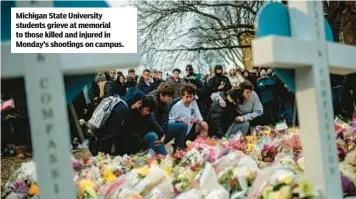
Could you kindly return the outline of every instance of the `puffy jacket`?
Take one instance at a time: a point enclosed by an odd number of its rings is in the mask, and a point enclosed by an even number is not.
[[[224,99],[227,104],[227,106],[225,107],[221,107],[218,101],[213,102],[210,107],[208,119],[210,135],[212,136],[216,136],[220,138],[224,136],[225,135],[228,128],[232,123],[237,116],[239,115],[236,109],[236,105],[229,103],[224,94],[220,93],[221,97]]]
[[[137,74],[135,77],[135,79],[133,79],[128,76],[126,78],[126,85],[128,88],[135,87],[136,87],[138,78]]]
[[[214,76],[208,80],[207,85],[207,87],[209,91],[209,95],[215,92],[222,91],[226,92],[232,88],[230,81],[228,77],[224,75],[216,75]],[[225,84],[225,85],[224,89],[220,90],[218,88],[221,84],[223,81]]]
[[[174,89],[174,93],[173,98],[176,99],[174,98],[179,98],[181,95],[180,91],[184,84],[185,84],[187,83],[183,80],[179,78],[178,81],[177,81],[172,78],[171,78],[167,80],[167,83]]]
[[[146,94],[147,94],[152,91],[156,89],[155,82],[154,83],[153,78],[148,84],[144,81],[143,77],[141,77],[137,85],[137,89],[138,88]]]
[[[114,96],[116,93],[116,83],[112,80],[110,80],[106,82],[104,88],[104,97]]]

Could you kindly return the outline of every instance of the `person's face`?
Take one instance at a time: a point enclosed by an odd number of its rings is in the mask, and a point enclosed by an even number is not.
[[[125,80],[123,76],[120,76],[119,79],[120,84],[121,83],[125,83]]]
[[[221,69],[217,69],[216,72],[216,74],[222,74],[223,72],[223,70]]]
[[[248,72],[244,72],[244,77],[248,77],[249,75],[249,73]]]
[[[176,79],[180,78],[179,77],[179,72],[175,71],[173,74],[173,78]]]
[[[265,70],[261,70],[260,75],[262,77],[266,77],[267,75]]]
[[[135,77],[135,72],[130,72],[129,75],[130,78],[134,79]]]
[[[133,110],[141,108],[142,104],[142,100],[140,100],[131,105],[131,109]]]
[[[162,73],[158,73],[157,76],[157,78],[161,80],[162,78]]]
[[[190,75],[190,71],[188,70],[186,70],[186,76],[189,76]]]
[[[157,73],[152,73],[152,78],[157,78]]]
[[[144,72],[143,75],[143,79],[147,81],[148,80],[150,79],[150,75],[152,75],[148,72]]]
[[[167,95],[163,96],[161,93],[160,97],[160,101],[166,104],[167,104],[171,103],[172,99],[172,96]]]
[[[111,70],[110,72],[109,70],[109,75],[111,79],[114,79],[116,74],[117,73],[113,70]]]
[[[272,72],[272,68],[268,68],[267,73],[269,75],[271,75],[273,71]]]
[[[255,69],[252,69],[252,73],[257,73],[257,69],[253,68]]]
[[[252,95],[252,90],[245,89],[243,95],[245,100],[247,100],[251,99]]]
[[[234,69],[230,71],[230,75],[233,76],[237,75],[236,74],[236,69],[235,71]]]
[[[232,99],[230,95],[229,96],[228,94],[227,99],[231,104],[236,104],[237,102]]]
[[[237,75],[241,75],[241,71],[239,70],[237,70],[236,73]]]
[[[182,95],[182,97],[183,103],[187,106],[192,103],[195,97],[194,95],[190,94],[189,95],[186,91],[183,97]]]
[[[151,112],[149,108],[147,107],[143,107],[141,110],[141,114],[142,116],[146,116],[150,114]]]

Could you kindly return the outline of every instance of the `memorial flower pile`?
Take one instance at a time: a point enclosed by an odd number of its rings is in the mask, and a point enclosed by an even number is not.
[[[72,159],[72,167],[75,175],[73,179],[77,190],[77,197],[81,199],[153,199],[184,198],[241,199],[245,198],[280,199],[308,199],[316,197],[315,189],[303,178],[304,161],[298,129],[291,129],[287,132],[278,132],[268,127],[258,127],[253,135],[243,137],[238,135],[229,139],[216,139],[204,137],[199,137],[193,142],[188,141],[186,150],[177,150],[174,154],[167,156],[147,154],[140,154],[111,157],[102,153],[95,157],[80,160]],[[347,124],[337,121],[337,146],[342,177],[343,188],[345,195],[356,195],[356,157],[355,142],[356,133],[352,128],[352,124]],[[36,169],[33,161],[22,164],[20,169],[15,172],[5,187],[9,199],[15,194],[17,198],[30,198],[35,199],[39,197],[40,190],[37,184]]]

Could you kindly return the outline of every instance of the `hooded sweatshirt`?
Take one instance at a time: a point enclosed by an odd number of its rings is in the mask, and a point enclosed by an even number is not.
[[[110,132],[110,133],[114,133],[121,132],[123,127],[123,125],[129,114],[131,105],[142,99],[144,97],[144,93],[136,88],[132,88],[127,91],[127,93],[123,98],[123,99],[126,103],[127,104],[122,103],[118,103],[113,109],[111,114],[107,121],[106,130]]]

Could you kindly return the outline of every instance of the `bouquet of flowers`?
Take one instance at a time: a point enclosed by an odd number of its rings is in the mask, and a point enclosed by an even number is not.
[[[190,189],[191,187],[192,182],[196,174],[196,173],[190,170],[191,169],[187,169],[184,167],[176,167],[173,171],[173,180],[172,185],[173,183],[173,191],[174,195],[177,195],[186,191]]]
[[[276,147],[272,145],[264,145],[262,151],[261,150],[262,161],[269,163],[272,163],[273,162],[275,158],[278,153],[277,147]]]

